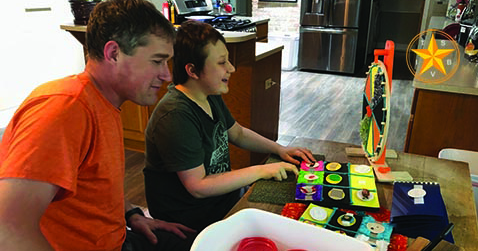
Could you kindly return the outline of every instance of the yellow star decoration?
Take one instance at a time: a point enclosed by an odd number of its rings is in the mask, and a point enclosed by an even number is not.
[[[453,49],[438,49],[434,34],[432,34],[431,40],[428,46],[428,49],[412,49],[413,53],[414,52],[424,60],[420,72],[422,74],[433,66],[446,75],[446,71],[443,64],[442,59],[455,50]]]

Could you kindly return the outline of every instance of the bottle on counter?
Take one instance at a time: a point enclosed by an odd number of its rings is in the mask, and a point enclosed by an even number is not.
[[[470,31],[467,42],[465,46],[464,53],[464,58],[465,58],[472,62],[478,62],[478,18],[476,18]]]
[[[168,0],[169,10],[169,19],[172,24],[175,24],[176,22],[176,12],[174,4],[172,1]]]
[[[456,12],[455,21],[457,22],[461,21],[462,17],[464,12],[467,7],[466,1],[462,0],[458,3]]]
[[[221,2],[220,0],[217,0],[213,1],[213,8],[212,15],[217,16],[221,14]]]
[[[233,8],[232,4],[228,3],[225,3],[224,6],[224,11],[227,13],[231,13],[233,12]]]
[[[170,13],[169,4],[168,2],[164,2],[162,5],[162,13],[165,17],[166,19],[170,20]]]

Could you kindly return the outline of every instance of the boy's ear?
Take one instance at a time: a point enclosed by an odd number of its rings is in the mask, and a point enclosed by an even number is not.
[[[108,41],[105,45],[103,50],[104,56],[105,61],[112,62],[110,61],[116,62],[118,58],[120,50],[118,43],[114,41]]]
[[[186,63],[185,69],[189,77],[193,79],[197,79],[199,78],[197,72],[196,74],[196,70],[194,64],[190,63],[188,63],[187,65]]]

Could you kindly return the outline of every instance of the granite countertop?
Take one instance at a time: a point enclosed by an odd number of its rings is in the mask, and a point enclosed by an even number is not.
[[[247,32],[239,32],[221,31],[227,43],[237,43],[247,41],[253,39],[257,38],[256,37],[255,33]],[[84,32],[86,32],[86,27],[85,25],[65,24],[64,25],[60,25],[60,28],[67,31]]]
[[[460,53],[459,61],[459,65],[454,75],[447,80],[441,83],[427,83],[420,81],[415,78],[412,85],[416,88],[437,91],[448,92],[471,95],[478,95],[478,63],[473,63],[464,58],[464,48],[458,45]],[[441,29],[454,22],[454,21],[444,17],[432,17],[428,28]],[[447,40],[440,40],[446,45],[440,48],[455,48],[451,42]],[[453,59],[452,66],[458,63],[456,59]],[[428,45],[429,41],[429,37],[425,41],[424,45]],[[420,69],[420,63],[416,69]]]
[[[234,16],[234,18],[239,19],[244,19],[251,20],[252,23],[260,24],[265,23],[270,21],[270,19],[268,18],[253,17],[239,16]]]
[[[449,25],[449,24],[456,23],[458,23],[457,22],[449,18],[441,16],[432,16],[429,23],[428,29],[442,29]]]

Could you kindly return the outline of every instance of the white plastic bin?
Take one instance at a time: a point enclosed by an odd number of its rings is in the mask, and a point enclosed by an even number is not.
[[[368,244],[357,239],[315,226],[258,209],[247,208],[240,211],[226,219],[215,223],[204,229],[196,238],[192,246],[191,251],[236,251],[242,238],[251,237],[264,237],[272,240],[280,251],[292,249],[304,249],[310,251],[373,251],[372,247]]]
[[[298,58],[298,54],[299,34],[283,33],[268,33],[268,43],[272,45],[283,45],[284,47],[282,54],[282,70],[292,70],[297,67]]]

